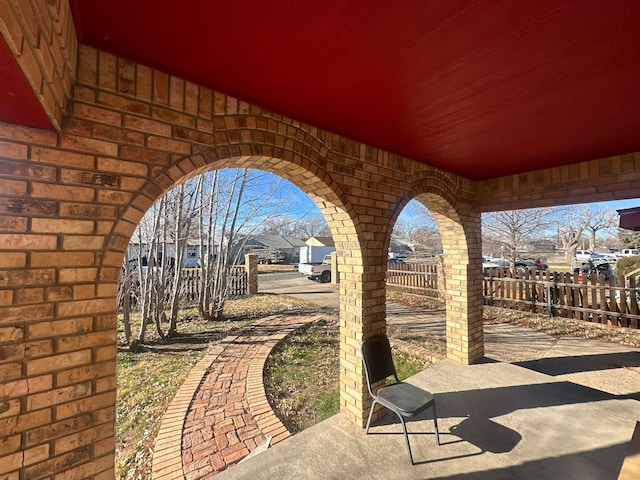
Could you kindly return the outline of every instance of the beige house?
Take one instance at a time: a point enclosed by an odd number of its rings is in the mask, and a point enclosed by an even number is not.
[[[335,246],[335,244],[332,237],[311,237],[306,240],[305,239],[305,244],[311,246]]]

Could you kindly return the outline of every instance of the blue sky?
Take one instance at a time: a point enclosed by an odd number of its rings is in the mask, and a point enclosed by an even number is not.
[[[261,179],[260,184],[255,187],[258,189],[269,189],[276,185],[278,189],[273,201],[281,204],[279,216],[294,219],[309,218],[321,215],[318,209],[309,197],[309,196],[292,183],[274,174],[264,171],[260,171],[260,175]],[[632,208],[640,206],[640,198],[635,199],[593,203],[594,206],[616,209]],[[414,209],[411,208],[411,202],[401,213],[398,221],[410,223],[415,217]]]
[[[320,215],[319,211],[309,197],[297,187],[293,184],[272,174],[275,181],[280,181],[280,186],[283,195],[290,199],[291,216],[295,217],[296,213],[303,212],[313,215]],[[640,198],[615,201],[592,203],[600,207],[611,208],[615,210],[627,208],[640,207]],[[400,219],[409,219],[412,215],[411,209],[406,206],[400,216]]]
[[[600,204],[614,209],[616,210],[621,209],[632,208],[640,206],[640,197],[635,199],[626,200],[607,202],[601,202]]]

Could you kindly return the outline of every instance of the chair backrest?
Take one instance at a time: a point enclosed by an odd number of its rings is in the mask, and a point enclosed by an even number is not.
[[[361,349],[362,353],[363,361],[369,386],[392,375],[397,379],[396,371],[394,366],[390,344],[386,335],[379,335],[363,341]]]

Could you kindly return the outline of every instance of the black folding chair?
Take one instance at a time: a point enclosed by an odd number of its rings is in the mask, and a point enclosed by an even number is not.
[[[405,440],[410,461],[414,464],[405,421],[405,417],[409,418],[417,415],[429,408],[433,408],[436,442],[440,445],[434,396],[429,392],[399,380],[396,371],[388,338],[383,334],[363,341],[361,348],[369,393],[373,399],[365,433],[368,434],[375,405],[378,403],[392,411],[399,417],[402,424]],[[374,393],[372,385],[391,376],[395,377],[395,383],[381,387]]]

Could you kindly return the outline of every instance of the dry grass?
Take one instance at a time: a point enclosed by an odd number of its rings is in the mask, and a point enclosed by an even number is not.
[[[117,370],[118,387],[116,429],[116,478],[130,480],[151,478],[151,464],[153,443],[157,434],[163,414],[190,370],[204,354],[209,346],[258,319],[270,315],[281,313],[318,311],[317,307],[301,300],[273,295],[259,295],[229,300],[224,311],[225,320],[218,322],[204,322],[193,308],[181,311],[178,327],[179,335],[167,341],[162,340],[150,325],[143,352],[133,353],[127,351],[123,332],[119,331],[119,346]]]
[[[424,333],[414,332],[408,330],[401,327],[391,325],[387,325],[387,332],[390,337],[421,346],[428,350],[430,352],[445,357],[447,353],[446,346],[446,342],[445,338],[437,337],[433,335],[429,335]]]
[[[338,354],[337,313],[304,301],[282,296],[268,294],[230,300],[226,305],[223,322],[203,322],[194,309],[182,311],[178,328],[180,335],[170,341],[162,341],[150,327],[145,351],[133,354],[122,349],[118,354],[118,376],[116,473],[120,479],[150,479],[152,447],[163,414],[175,393],[192,367],[211,344],[262,317],[280,313],[310,314],[325,313],[321,322],[317,322],[289,345],[292,350],[281,350],[278,354],[283,363],[297,367],[307,362],[298,373],[286,373],[295,382],[286,383],[275,380],[271,383],[281,390],[271,394],[273,398],[283,396],[281,414],[293,432],[302,429],[336,412],[339,397],[337,385],[339,375]],[[611,342],[640,348],[640,331],[559,318],[549,318],[544,316],[492,307],[484,307],[484,319],[485,323],[510,323],[543,332],[556,337],[571,336]],[[426,311],[443,311],[444,303],[431,298],[388,291],[388,300]],[[444,354],[445,343],[442,339],[405,331],[389,326],[389,335],[419,344],[435,353]],[[414,372],[423,369],[424,365],[416,364],[407,371]],[[123,335],[119,331],[119,346],[125,346]],[[313,342],[315,353],[302,351],[310,349]],[[406,361],[396,352],[399,363]]]
[[[226,302],[224,312],[224,318],[228,320],[237,319],[254,319],[285,312],[294,314],[317,312],[322,309],[315,304],[291,297],[273,294],[259,294],[254,296],[231,299]]]
[[[442,301],[436,298],[390,290],[387,290],[386,295],[387,301],[422,309],[430,311],[444,311],[445,307],[445,303]]]
[[[494,307],[485,306],[483,310],[484,323],[507,323],[524,327],[558,338],[566,336],[596,340],[625,345],[632,347],[640,347],[640,331],[633,329],[625,328],[609,325],[556,317],[551,318],[543,315]]]

